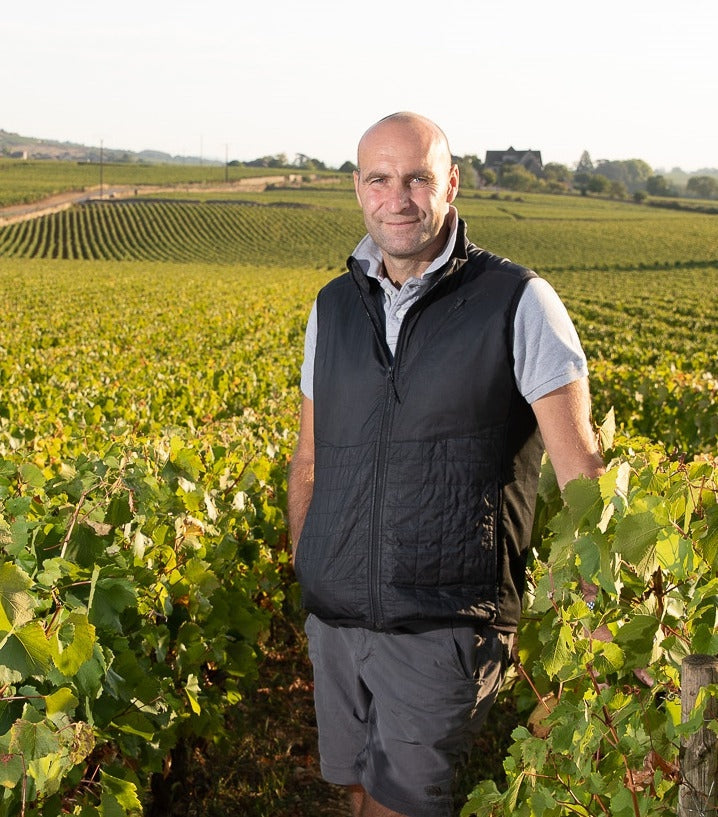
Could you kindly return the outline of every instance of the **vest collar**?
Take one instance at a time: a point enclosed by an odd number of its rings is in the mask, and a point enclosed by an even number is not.
[[[464,264],[468,257],[468,247],[469,243],[466,233],[466,223],[459,216],[455,208],[450,206],[454,216],[451,232],[445,248],[423,275],[432,274],[440,270],[448,274]],[[369,291],[371,279],[377,280],[382,262],[381,257],[381,252],[371,237],[367,234],[359,243],[347,261],[347,266],[358,285],[365,291]]]

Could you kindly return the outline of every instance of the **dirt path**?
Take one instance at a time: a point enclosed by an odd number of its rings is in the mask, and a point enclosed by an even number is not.
[[[157,193],[181,192],[185,193],[244,192],[263,192],[269,184],[282,184],[288,186],[295,186],[297,177],[293,175],[279,176],[252,177],[221,185],[189,184],[180,184],[156,186],[140,185],[107,185],[66,192],[33,202],[0,208],[0,226],[44,216],[67,209],[76,204],[92,200],[129,198]]]

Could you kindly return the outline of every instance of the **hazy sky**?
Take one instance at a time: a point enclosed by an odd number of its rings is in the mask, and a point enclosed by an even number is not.
[[[306,154],[335,166],[355,157],[356,142],[365,128],[383,115],[403,109],[424,113],[445,129],[454,153],[483,155],[487,149],[541,149],[545,161],[574,164],[586,148],[594,160],[642,158],[656,169],[718,167],[718,0],[604,0],[600,2],[502,0],[363,0],[354,4],[333,0],[250,0],[127,0],[117,3],[88,0],[16,2],[6,3],[0,18],[0,128],[26,135],[132,150],[155,149],[175,154],[246,160],[273,153]]]

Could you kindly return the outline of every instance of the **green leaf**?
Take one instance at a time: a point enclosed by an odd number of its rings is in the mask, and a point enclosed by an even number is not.
[[[25,772],[25,768],[21,754],[4,754],[0,753],[0,786],[10,789],[14,789],[19,783]]]
[[[601,675],[605,675],[619,670],[625,664],[625,656],[624,652],[616,642],[597,642],[593,641],[593,648],[596,653],[593,664],[596,671]]]
[[[650,660],[653,651],[655,638],[660,626],[660,622],[655,616],[636,614],[618,630],[614,636],[614,642],[621,647],[631,666],[634,667]]]
[[[615,411],[611,406],[602,424],[599,429],[599,439],[602,451],[608,451],[613,448],[616,431]]]
[[[10,752],[22,754],[26,762],[46,757],[60,752],[60,742],[57,733],[53,731],[42,721],[36,722],[24,719],[18,719],[11,729]]]
[[[696,629],[692,642],[693,652],[697,654],[712,655],[718,655],[718,631],[714,628],[702,623]]]
[[[650,510],[624,517],[617,523],[614,546],[616,551],[621,554],[625,561],[636,568],[642,576],[648,578],[655,570],[657,566],[655,555],[655,550],[658,533],[661,529]]]
[[[190,674],[185,685],[185,693],[188,699],[191,708],[194,714],[199,715],[201,712],[201,708],[199,702],[199,696],[201,692],[197,676],[193,674]]]
[[[572,667],[574,664],[573,640],[570,628],[566,625],[561,625],[558,636],[547,644],[543,651],[541,656],[543,665],[549,677],[558,677],[562,674],[562,670],[567,667]]]
[[[597,526],[603,511],[603,502],[599,485],[597,480],[580,477],[567,483],[563,491],[563,496],[576,529],[588,526],[589,528]]]
[[[594,537],[592,536],[582,536],[575,542],[575,550],[580,560],[580,574],[587,580],[591,580],[599,571],[602,563],[601,552]]]
[[[0,566],[0,632],[7,632],[14,627],[21,626],[32,619],[35,603],[32,596],[25,591],[33,584],[31,579],[21,568],[11,563],[7,562]]]
[[[31,622],[7,635],[0,650],[0,683],[17,683],[31,676],[40,676],[45,674],[51,666],[51,647],[43,629],[39,622]]]
[[[122,630],[119,614],[128,607],[136,604],[136,590],[129,580],[113,577],[101,578],[96,582],[92,605],[90,612],[90,619],[97,628],[107,628],[118,632]]]
[[[89,623],[87,615],[78,611],[74,611],[63,621],[53,645],[53,655],[54,663],[61,672],[68,677],[74,676],[82,665],[92,657],[95,641],[95,627]]]
[[[31,488],[41,488],[47,483],[44,475],[40,468],[32,463],[25,463],[19,466],[19,471],[22,478]]]
[[[142,806],[137,794],[136,786],[130,782],[113,776],[103,771],[100,781],[101,789],[101,800],[98,812],[101,817],[133,817],[142,813]]]
[[[129,498],[126,494],[113,496],[106,511],[104,521],[108,524],[114,527],[119,527],[131,521],[133,517],[129,502]]]
[[[106,657],[99,644],[95,643],[91,659],[82,664],[75,675],[74,680],[77,686],[78,692],[89,700],[94,700],[101,691],[108,672],[108,663],[112,658],[112,653],[107,649],[108,656]]]
[[[120,731],[127,734],[136,735],[147,741],[151,741],[155,738],[156,729],[147,716],[135,709],[129,711],[117,716],[113,719],[112,724]]]
[[[54,720],[54,716],[61,714],[72,716],[79,702],[78,699],[68,687],[62,687],[52,693],[45,696],[46,710],[47,715],[50,720]]]
[[[32,497],[28,496],[20,496],[18,497],[10,497],[5,502],[5,513],[10,517],[16,517],[25,516],[31,508],[32,504]]]
[[[183,441],[178,437],[173,437],[170,442],[170,462],[185,476],[189,479],[195,482],[199,479],[200,474],[203,470],[203,465],[201,460],[197,453],[185,447]]]

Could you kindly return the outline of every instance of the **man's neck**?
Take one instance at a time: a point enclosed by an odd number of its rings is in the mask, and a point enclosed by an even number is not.
[[[398,290],[407,280],[413,277],[417,278],[421,278],[422,274],[430,267],[431,261],[423,261],[419,262],[413,259],[390,259],[384,256],[383,271],[385,275]]]

